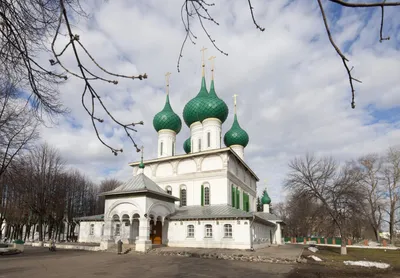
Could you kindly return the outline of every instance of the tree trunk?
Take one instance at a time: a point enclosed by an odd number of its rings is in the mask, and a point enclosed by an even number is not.
[[[346,242],[347,238],[346,237],[342,235],[341,238],[341,255],[347,255],[347,249]]]
[[[43,221],[42,216],[39,216],[38,222],[39,228],[38,226],[39,237],[39,241],[42,242],[43,242]]]

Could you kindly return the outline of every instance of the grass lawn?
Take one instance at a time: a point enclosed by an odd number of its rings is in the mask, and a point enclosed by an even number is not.
[[[319,251],[315,253],[311,252],[306,247],[302,255],[310,261],[311,259],[308,258],[309,255],[315,255],[322,259],[322,262],[316,263],[341,269],[352,268],[357,268],[361,271],[361,267],[353,267],[344,265],[343,261],[369,261],[387,263],[391,265],[390,272],[400,273],[400,250],[387,250],[377,249],[355,248],[347,248],[347,255],[340,255],[340,247],[328,247],[318,246]],[[387,270],[379,270],[376,268],[368,268],[362,267],[365,271],[378,272],[387,272]]]

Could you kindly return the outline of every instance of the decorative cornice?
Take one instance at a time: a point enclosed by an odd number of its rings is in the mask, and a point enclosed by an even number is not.
[[[191,181],[195,181],[199,180],[203,181],[212,178],[225,178],[227,177],[227,173],[226,169],[221,169],[217,170],[207,171],[202,172],[198,172],[183,174],[175,176],[163,177],[152,177],[152,180],[157,183],[179,182]]]

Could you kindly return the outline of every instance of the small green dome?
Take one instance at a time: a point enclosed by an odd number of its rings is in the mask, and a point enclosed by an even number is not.
[[[157,132],[163,129],[173,130],[174,131],[175,131],[177,135],[180,131],[182,126],[182,122],[180,118],[173,110],[170,104],[169,99],[169,95],[167,94],[165,106],[164,106],[163,110],[156,114],[153,120],[153,125],[155,129]]]
[[[215,118],[219,119],[223,124],[227,118],[229,113],[229,109],[225,102],[217,96],[217,95],[214,88],[214,80],[212,80],[208,97],[206,100],[204,109],[204,113],[206,117],[206,119],[209,118]]]
[[[191,137],[187,138],[189,139],[186,139],[183,145],[184,150],[186,153],[186,154],[190,153],[191,149]]]
[[[188,127],[195,122],[199,121],[201,122],[205,119],[207,118],[205,111],[206,103],[208,98],[208,94],[206,86],[205,77],[203,76],[200,90],[196,97],[195,97],[188,102],[185,106],[183,112],[183,116],[184,120]]]
[[[268,206],[271,202],[271,199],[268,194],[266,190],[265,189],[263,197],[261,198],[261,202],[264,206],[264,204],[268,204]]]
[[[249,137],[246,131],[241,128],[239,124],[237,119],[237,115],[235,113],[234,117],[234,121],[231,128],[226,133],[224,136],[224,144],[228,147],[232,146],[233,145],[240,145],[244,147],[246,147],[249,141]]]
[[[145,165],[142,160],[139,165],[140,170],[141,169],[144,169],[145,167]]]

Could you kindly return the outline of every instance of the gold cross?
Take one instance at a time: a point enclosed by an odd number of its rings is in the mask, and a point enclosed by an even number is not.
[[[234,101],[234,113],[235,115],[237,111],[235,110],[237,110],[236,105],[237,107],[237,96],[239,95],[235,94],[233,95]]]
[[[267,187],[267,179],[264,180],[265,184],[266,189]]]
[[[215,56],[211,56],[208,60],[212,61],[211,62],[211,67],[212,77],[212,81],[214,78],[214,59],[217,57]]]
[[[203,47],[200,51],[202,52],[202,74],[203,78],[205,76],[205,72],[204,70],[205,64],[204,65],[205,56],[204,58],[205,54],[205,50],[207,50],[207,47],[206,49],[203,45]]]
[[[168,72],[165,74],[166,80],[167,94],[169,94],[169,78],[171,74],[172,73]]]

